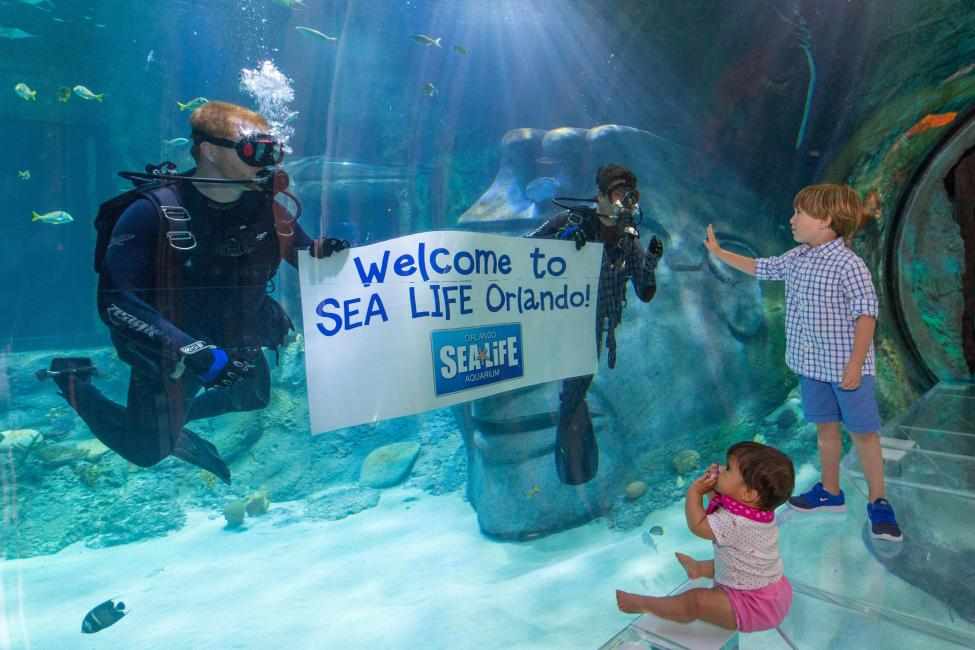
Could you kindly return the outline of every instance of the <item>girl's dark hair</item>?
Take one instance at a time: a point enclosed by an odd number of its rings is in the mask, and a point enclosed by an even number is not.
[[[786,502],[794,490],[795,472],[793,464],[787,455],[772,447],[755,442],[747,441],[734,444],[727,451],[728,462],[734,457],[746,487],[756,491],[759,496],[758,507],[763,510],[771,511]]]
[[[608,164],[599,168],[596,175],[596,183],[600,194],[609,195],[610,191],[616,187],[621,186],[627,186],[636,189],[637,185],[637,179],[634,173],[625,167],[617,164]]]

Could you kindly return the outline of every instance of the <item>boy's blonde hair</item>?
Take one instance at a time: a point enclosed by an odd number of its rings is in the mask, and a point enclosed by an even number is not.
[[[240,125],[250,126],[257,131],[267,132],[270,128],[266,119],[258,113],[239,105],[220,101],[210,101],[195,109],[190,116],[191,132],[235,141],[239,136]],[[199,143],[195,141],[190,151],[195,160],[199,160]]]
[[[854,189],[846,185],[834,184],[819,184],[805,187],[797,193],[793,201],[794,208],[820,220],[830,219],[831,229],[848,244],[856,233],[867,221],[877,216],[877,193],[872,191],[866,202],[862,200]]]

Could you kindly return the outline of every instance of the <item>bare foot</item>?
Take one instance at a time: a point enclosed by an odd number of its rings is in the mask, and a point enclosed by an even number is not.
[[[693,580],[704,576],[699,566],[699,562],[687,555],[677,552],[675,554],[678,561],[682,566],[684,568],[689,579]]]
[[[634,594],[619,590],[616,590],[616,598],[619,609],[626,613],[640,613],[646,611],[642,605],[643,597],[637,594]]]

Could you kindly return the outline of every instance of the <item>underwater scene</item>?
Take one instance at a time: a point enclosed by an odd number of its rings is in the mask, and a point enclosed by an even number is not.
[[[975,648],[975,201],[975,6],[964,0],[213,0],[0,0],[0,109],[9,146],[0,161],[6,233],[0,242],[0,450],[0,649],[346,648],[569,649],[708,648]]]

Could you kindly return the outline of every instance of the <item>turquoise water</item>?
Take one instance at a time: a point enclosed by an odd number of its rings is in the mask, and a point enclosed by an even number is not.
[[[687,483],[736,441],[759,439],[791,455],[803,489],[817,480],[816,432],[803,418],[793,374],[784,366],[784,292],[709,259],[701,243],[712,222],[726,248],[751,257],[777,254],[794,245],[788,227],[794,192],[812,182],[833,181],[880,193],[880,216],[853,244],[871,269],[883,308],[877,333],[878,390],[887,438],[913,441],[918,448],[888,462],[891,498],[905,522],[904,553],[892,560],[862,537],[864,488],[854,456],[845,459],[843,480],[852,504],[841,525],[783,519],[783,556],[799,595],[784,628],[800,647],[855,648],[882,638],[901,648],[975,644],[969,590],[953,578],[967,571],[963,523],[972,513],[973,420],[965,387],[927,394],[938,381],[965,381],[960,319],[965,254],[940,177],[975,142],[966,129],[975,83],[975,14],[962,3],[737,2],[443,1],[270,0],[140,3],[105,0],[8,0],[0,4],[0,112],[7,127],[0,172],[6,231],[0,242],[0,434],[0,481],[3,487],[0,648],[400,647],[597,648],[632,620],[615,609],[613,588],[667,594],[684,581],[671,552],[711,553],[683,527],[682,505]],[[553,196],[593,197],[598,167],[624,163],[640,178],[640,243],[664,242],[654,300],[645,305],[628,289],[614,370],[603,353],[587,401],[600,451],[596,478],[577,487],[561,483],[553,461],[559,382],[547,381],[477,399],[458,397],[442,408],[387,409],[421,392],[420,370],[406,353],[430,344],[390,327],[382,341],[405,347],[365,368],[339,339],[313,350],[315,306],[303,303],[298,270],[284,262],[266,290],[296,325],[278,350],[264,349],[270,384],[266,405],[193,420],[186,428],[214,445],[233,476],[230,484],[172,454],[145,468],[103,445],[52,382],[34,376],[58,357],[90,358],[99,391],[119,405],[129,400],[131,358],[120,356],[98,311],[94,221],[99,205],[133,186],[117,174],[170,160],[183,172],[193,168],[187,103],[231,102],[261,112],[286,152],[283,168],[305,232],[349,241],[353,251],[439,230],[521,238],[556,213]],[[123,599],[132,613],[93,636],[79,633],[87,610],[108,599]],[[334,431],[315,427],[311,413],[352,411],[363,400],[376,414]],[[592,341],[555,319],[540,336],[576,349]],[[326,372],[328,390],[309,390],[309,353]],[[560,367],[555,355],[529,357],[532,372]],[[742,637],[742,647],[779,647],[780,637]],[[333,395],[365,378],[366,388],[350,398]],[[228,316],[229,326],[245,322],[246,303]],[[528,333],[535,315],[515,319]],[[371,376],[391,381],[369,391]]]

